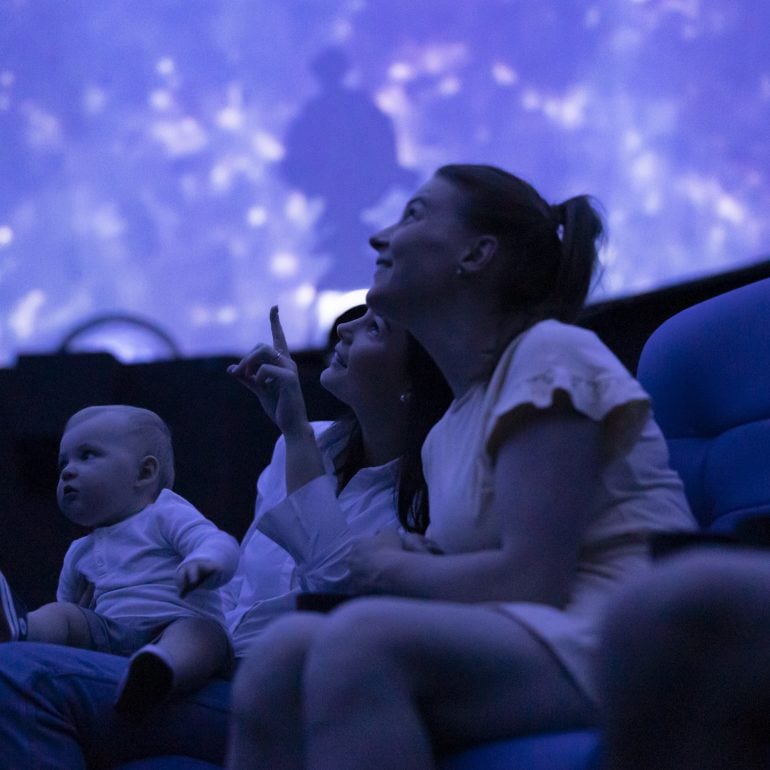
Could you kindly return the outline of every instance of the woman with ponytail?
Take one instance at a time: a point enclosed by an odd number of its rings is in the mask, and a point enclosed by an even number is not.
[[[594,334],[573,325],[589,289],[603,226],[589,198],[579,196],[552,207],[527,183],[500,169],[487,166],[445,165],[409,200],[399,221],[371,237],[378,263],[367,301],[374,311],[407,328],[435,360],[452,388],[454,400],[421,449],[431,518],[425,535],[387,533],[357,542],[349,557],[350,593],[373,595],[346,603],[327,616],[309,614],[281,619],[268,630],[236,677],[229,767],[428,768],[439,754],[522,733],[583,728],[595,724],[598,703],[594,671],[600,621],[609,598],[647,569],[646,541],[653,531],[694,527],[678,476],[668,468],[665,441],[652,417],[647,393]]]

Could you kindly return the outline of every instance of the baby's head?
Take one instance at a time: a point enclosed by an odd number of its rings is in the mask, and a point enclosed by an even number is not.
[[[62,512],[73,521],[84,526],[101,526],[116,523],[138,512],[156,499],[163,488],[172,488],[174,480],[174,462],[170,431],[158,415],[146,409],[123,405],[90,406],[76,413],[67,422],[60,444],[57,499]]]

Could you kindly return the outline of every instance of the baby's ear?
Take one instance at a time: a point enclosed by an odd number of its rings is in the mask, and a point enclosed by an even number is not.
[[[141,461],[139,470],[138,481],[140,485],[145,485],[149,483],[153,483],[157,480],[159,472],[159,463],[156,457],[152,455],[146,455]]]

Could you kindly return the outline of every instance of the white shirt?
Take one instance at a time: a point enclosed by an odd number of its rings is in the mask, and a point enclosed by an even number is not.
[[[476,385],[455,401],[429,434],[423,446],[423,465],[430,492],[431,520],[426,535],[448,554],[500,547],[502,523],[493,505],[494,446],[516,429],[516,417],[524,409],[550,407],[556,393],[566,394],[575,410],[598,423],[602,428],[607,456],[590,510],[590,523],[583,534],[573,581],[571,600],[564,609],[528,602],[496,603],[497,608],[517,619],[548,647],[590,699],[598,696],[593,670],[603,609],[619,588],[650,567],[646,543],[649,534],[663,530],[691,530],[696,527],[679,478],[669,466],[666,442],[651,414],[648,394],[605,346],[591,331],[549,320],[538,323],[513,340],[502,355],[489,382]]]
[[[501,426],[512,432],[516,416],[523,407],[548,408],[557,392],[567,394],[574,409],[602,426],[606,450],[613,459],[603,467],[598,492],[592,503],[591,522],[582,544],[587,552],[607,551],[614,544],[647,537],[651,531],[695,528],[679,476],[669,467],[666,441],[652,417],[648,394],[593,332],[549,319],[533,326],[513,340],[502,355],[489,382],[476,385],[452,403],[443,418],[431,429],[422,449],[424,469],[430,492],[431,520],[426,535],[445,552],[453,553],[500,547],[500,522],[492,513],[494,458],[488,447],[500,438]]]
[[[232,634],[236,656],[244,656],[256,636],[278,615],[295,608],[296,594],[304,591],[333,592],[346,575],[344,559],[352,539],[359,536],[373,535],[384,527],[398,527],[396,497],[398,460],[358,471],[337,497],[336,492],[337,481],[333,471],[333,459],[343,448],[349,436],[344,424],[323,422],[313,424],[327,472],[286,497],[285,482],[285,444],[282,437],[277,441],[270,465],[260,474],[254,521],[243,539],[240,562],[236,576],[224,589],[230,596],[225,619]]]
[[[88,582],[94,586],[93,610],[116,621],[135,617],[164,619],[199,614],[223,620],[222,598],[216,586],[200,587],[181,599],[175,580],[176,569],[183,563],[200,558],[211,559],[223,570],[217,585],[227,582],[235,572],[239,554],[238,541],[218,528],[185,499],[165,488],[154,503],[126,519],[111,525],[96,528],[89,534],[73,542],[66,553],[57,591],[57,601],[78,603]]]

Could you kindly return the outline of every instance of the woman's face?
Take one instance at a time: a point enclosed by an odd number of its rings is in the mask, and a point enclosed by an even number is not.
[[[457,285],[457,270],[461,259],[471,246],[473,236],[461,221],[460,210],[463,201],[461,191],[449,181],[439,176],[434,176],[416,192],[406,205],[401,220],[372,236],[370,243],[378,253],[372,286],[367,294],[367,302],[374,310],[407,325],[414,313],[427,312],[446,296],[452,297]]]
[[[409,380],[406,370],[407,336],[404,329],[387,321],[369,309],[359,318],[337,325],[339,339],[328,367],[321,374],[321,384],[331,393],[358,413],[362,409],[378,409],[391,405],[397,409],[400,395],[409,390]]]

